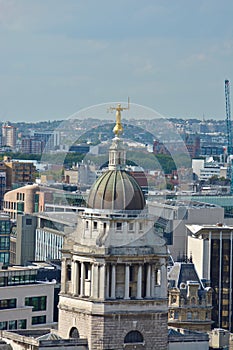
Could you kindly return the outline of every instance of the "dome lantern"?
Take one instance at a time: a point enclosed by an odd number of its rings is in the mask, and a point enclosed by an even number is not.
[[[127,108],[121,106],[119,103],[116,107],[110,107],[110,110],[116,110],[116,124],[113,130],[115,136],[112,141],[112,144],[109,149],[109,170],[107,171],[98,178],[92,187],[90,191],[87,203],[89,208],[95,209],[120,210],[143,210],[145,203],[144,195],[136,179],[125,170],[126,164],[126,152],[119,135],[124,131],[121,122],[121,111],[129,108],[129,103]]]

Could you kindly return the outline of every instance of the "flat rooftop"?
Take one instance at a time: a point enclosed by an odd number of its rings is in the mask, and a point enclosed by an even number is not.
[[[150,206],[155,206],[159,205],[163,206],[164,205],[174,207],[182,207],[199,209],[208,208],[220,208],[220,206],[215,204],[202,202],[200,201],[194,201],[190,199],[191,200],[180,200],[170,199],[162,201],[149,201],[148,204]]]

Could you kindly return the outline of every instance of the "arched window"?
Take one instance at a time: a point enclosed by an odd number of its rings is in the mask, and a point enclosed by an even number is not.
[[[80,337],[79,334],[78,330],[76,329],[78,328],[72,327],[70,331],[69,337],[71,338],[75,338],[76,339]]]
[[[124,342],[125,344],[130,343],[143,343],[143,338],[142,334],[138,331],[130,331],[125,337]]]
[[[195,304],[194,305],[196,304],[196,299],[197,298],[193,297],[191,299],[191,304]]]

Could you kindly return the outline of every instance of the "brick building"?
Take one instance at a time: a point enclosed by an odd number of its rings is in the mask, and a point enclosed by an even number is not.
[[[36,169],[35,165],[31,162],[27,162],[15,161],[13,160],[9,157],[5,156],[3,161],[6,168],[6,187],[9,191],[10,190],[15,187],[18,187],[29,183],[33,183],[35,179]]]

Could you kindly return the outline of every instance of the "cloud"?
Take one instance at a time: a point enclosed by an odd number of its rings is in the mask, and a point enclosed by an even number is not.
[[[185,66],[190,66],[190,67],[198,64],[207,62],[209,59],[208,55],[207,54],[203,52],[198,52],[200,53],[191,54],[191,55],[187,57],[182,60],[182,64],[187,65]]]

